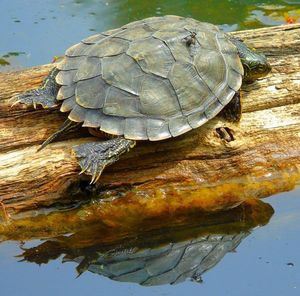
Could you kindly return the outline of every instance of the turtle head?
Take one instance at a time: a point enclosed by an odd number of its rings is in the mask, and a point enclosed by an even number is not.
[[[239,55],[244,68],[244,74],[243,81],[250,83],[254,81],[259,78],[264,77],[271,71],[271,67],[267,60],[266,56],[262,53],[257,52],[254,48],[249,48],[244,44],[242,40],[233,37],[232,41],[236,46],[238,50]]]
[[[256,52],[255,49],[249,49],[248,47],[248,51],[243,58],[242,56],[241,59],[244,69],[244,76],[243,80],[246,82],[252,82],[259,78],[264,77],[271,71],[271,67],[267,60],[266,56],[264,54]]]

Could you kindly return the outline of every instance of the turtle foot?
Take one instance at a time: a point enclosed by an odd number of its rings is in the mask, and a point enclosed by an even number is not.
[[[27,106],[32,106],[36,109],[38,105],[40,105],[44,108],[52,108],[57,106],[58,104],[55,98],[54,96],[54,98],[50,96],[42,90],[40,89],[36,89],[17,96],[14,99],[14,103],[11,105],[13,106],[19,103],[29,105]]]
[[[43,84],[40,88],[25,92],[25,93],[18,95],[13,98],[14,103],[13,101],[12,107],[13,106],[19,103],[25,104],[31,106],[32,106],[36,109],[37,105],[41,105],[44,108],[52,108],[57,106],[58,104],[58,100],[57,102],[56,97],[58,90],[58,86],[55,81],[55,77],[58,71],[55,67],[46,78],[43,83]]]
[[[80,145],[73,148],[73,149],[78,160],[80,166],[82,170],[79,174],[84,173],[92,176],[90,184],[93,184],[97,182],[101,175],[101,174],[105,167],[117,161],[120,155],[127,151],[135,145],[135,141],[126,139],[121,137],[117,137],[103,142],[93,142]]]

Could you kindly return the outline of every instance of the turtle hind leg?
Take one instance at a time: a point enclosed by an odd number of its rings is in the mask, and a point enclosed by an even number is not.
[[[92,176],[90,184],[96,183],[105,167],[113,163],[118,160],[120,155],[127,151],[135,145],[135,141],[126,139],[122,137],[118,137],[102,142],[92,142],[73,147],[73,149],[78,160],[80,166],[82,170],[81,173],[85,172],[87,174]]]
[[[19,95],[15,96],[13,105],[18,104],[16,103],[21,103],[32,106],[33,106],[35,109],[37,105],[42,105],[43,108],[51,108],[57,106],[58,104],[56,97],[59,87],[55,80],[55,78],[59,70],[55,68],[53,68],[49,74],[45,79],[41,87],[37,89],[31,90]]]
[[[240,121],[242,113],[241,103],[240,98],[240,93],[238,90],[232,99],[224,108],[220,113],[220,115],[224,117],[227,120],[232,122],[236,122]]]

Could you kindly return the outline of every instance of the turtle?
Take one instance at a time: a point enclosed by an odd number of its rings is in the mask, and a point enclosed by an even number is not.
[[[271,67],[265,55],[247,46],[241,39],[228,35],[213,24],[179,16],[168,15],[159,17],[152,17],[132,22],[119,28],[93,35],[72,46],[66,50],[63,60],[54,66],[40,88],[17,95],[15,102],[35,106],[40,105],[44,108],[51,108],[60,105],[60,112],[68,112],[68,117],[62,126],[40,146],[39,151],[60,135],[79,126],[101,131],[111,136],[105,141],[94,141],[72,147],[83,173],[92,176],[91,183],[97,182],[104,168],[118,160],[120,155],[134,147],[137,141],[160,141],[181,135],[201,126],[221,112],[224,118],[231,121],[239,121],[241,117],[240,88],[243,82],[250,83],[269,74]]]

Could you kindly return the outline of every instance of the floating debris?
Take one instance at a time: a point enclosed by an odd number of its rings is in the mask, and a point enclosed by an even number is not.
[[[11,64],[6,60],[4,58],[0,58],[0,66],[6,66]]]
[[[290,262],[286,263],[286,265],[290,267],[294,267],[294,263]]]
[[[297,23],[299,18],[300,18],[300,16],[292,16],[287,13],[285,13],[284,16],[285,23],[289,24],[293,24]]]
[[[1,57],[8,58],[13,56],[17,57],[15,56],[19,56],[27,53],[24,52],[9,52],[7,53]]]

